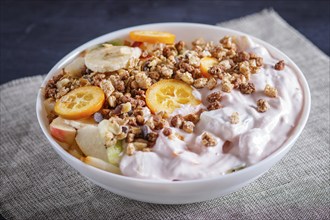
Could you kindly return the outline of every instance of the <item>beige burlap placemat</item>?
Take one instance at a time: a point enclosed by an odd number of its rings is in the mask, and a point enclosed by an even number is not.
[[[0,211],[2,216],[9,219],[186,219],[329,219],[330,196],[329,191],[329,88],[329,58],[289,25],[272,10],[267,10],[239,19],[219,24],[219,25],[243,31],[260,38],[276,46],[292,58],[304,72],[310,86],[312,94],[312,108],[309,121],[301,136],[288,155],[267,173],[248,186],[232,194],[206,202],[184,205],[157,205],[134,201],[111,193],[93,184],[65,163],[54,151],[41,132],[37,122],[35,111],[35,101],[38,88],[42,82],[43,76],[38,76],[16,80],[0,86],[1,96],[1,111],[0,188]]]

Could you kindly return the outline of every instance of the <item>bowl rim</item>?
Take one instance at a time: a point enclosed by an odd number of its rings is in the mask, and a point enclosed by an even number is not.
[[[241,175],[246,174],[263,166],[283,153],[286,149],[291,147],[300,135],[308,120],[311,107],[311,96],[309,87],[306,79],[303,73],[295,63],[284,53],[270,44],[249,34],[231,29],[213,25],[199,23],[179,22],[164,22],[162,23],[151,23],[128,27],[104,34],[98,37],[92,39],[74,49],[57,62],[47,74],[42,83],[38,92],[36,106],[37,119],[40,127],[48,140],[57,153],[60,151],[64,155],[66,155],[67,159],[80,163],[79,165],[93,170],[93,172],[98,172],[103,175],[108,175],[109,177],[124,181],[140,182],[145,183],[173,185],[192,184],[196,184],[214,181],[220,181],[227,178],[233,178]],[[239,171],[228,174],[197,179],[178,181],[165,180],[145,179],[141,179],[122,175],[114,174],[110,172],[102,170],[86,164],[70,154],[59,145],[44,126],[42,117],[39,111],[42,107],[43,93],[41,88],[46,85],[46,84],[51,77],[55,75],[58,68],[74,58],[81,52],[89,47],[88,45],[103,39],[105,40],[112,35],[127,33],[133,30],[149,28],[150,27],[153,31],[158,27],[183,27],[202,28],[217,29],[226,32],[230,32],[235,35],[249,36],[254,42],[262,45],[267,49],[275,52],[288,62],[289,62],[299,80],[303,93],[303,106],[298,124],[294,127],[291,134],[280,147],[268,156],[257,163],[249,166]]]

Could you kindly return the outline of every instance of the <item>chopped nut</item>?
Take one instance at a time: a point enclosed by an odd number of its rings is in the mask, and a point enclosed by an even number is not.
[[[211,52],[212,56],[218,58],[220,60],[224,58],[225,55],[226,57],[226,52],[227,50],[221,45],[222,46],[217,46],[212,49]]]
[[[115,91],[115,93],[114,91],[112,95],[117,99],[120,99],[125,95],[121,92]],[[128,95],[127,97],[129,98]]]
[[[101,109],[101,113],[103,117],[105,117],[109,116],[110,110],[111,109]]]
[[[196,113],[192,113],[194,114],[189,114],[185,116],[184,117],[184,118],[186,121],[190,121],[194,123],[195,124],[197,124],[200,119],[200,114]]]
[[[65,78],[63,79],[62,79],[58,81],[57,81],[56,85],[58,89],[60,89],[67,86],[70,82],[70,80],[66,78]]]
[[[167,126],[169,126],[168,121],[164,119],[162,119],[156,123],[155,124],[155,129],[158,130],[162,129]]]
[[[145,91],[141,89],[137,89],[139,90],[132,90],[131,93],[132,96],[136,96],[138,99],[138,97],[142,97],[145,98]]]
[[[123,132],[122,132],[116,136],[117,140],[122,140],[126,138],[127,137],[127,133]]]
[[[126,113],[130,111],[131,111],[132,107],[132,106],[130,102],[126,102],[126,103],[120,105],[122,106],[121,109],[121,113]]]
[[[268,110],[269,106],[268,102],[266,100],[260,99],[257,101],[257,111],[260,112],[266,112]]]
[[[240,120],[239,115],[239,113],[237,112],[233,112],[231,116],[230,115],[230,120],[231,124],[238,124]]]
[[[45,87],[45,98],[55,97],[56,95],[56,88],[50,88],[50,86],[48,82],[46,89]]]
[[[130,75],[128,71],[123,69],[119,69],[121,70],[118,70],[118,74],[121,80],[125,80],[129,78]]]
[[[217,102],[213,102],[209,104],[207,108],[209,111],[218,109],[222,108],[222,104],[221,106],[220,102],[216,101]]]
[[[157,116],[160,116],[162,118],[168,118],[168,112],[164,111],[161,111],[157,113]]]
[[[132,126],[130,132],[134,134],[135,135],[140,135],[142,133],[142,129],[141,128],[136,126]]]
[[[164,128],[163,130],[163,134],[166,136],[170,136],[172,134],[172,130],[169,128]]]
[[[154,70],[157,65],[158,64],[160,60],[158,58],[155,58],[151,59],[147,66],[148,66],[150,70]]]
[[[185,132],[190,133],[192,133],[194,129],[195,126],[193,122],[189,121],[184,121],[183,124],[182,128]]]
[[[144,100],[140,100],[139,99],[135,100],[132,100],[133,103],[137,102],[136,103],[136,105],[134,106],[138,107],[138,106],[142,107],[146,105],[146,102]]]
[[[249,63],[248,61],[244,61],[240,63],[239,64],[239,71],[243,74],[248,73],[250,72]]]
[[[233,47],[234,43],[232,41],[232,37],[228,36],[226,36],[220,40],[220,42],[225,48],[229,49]]]
[[[69,88],[63,87],[59,89],[58,90],[58,94],[57,92],[56,98],[58,99],[63,96],[67,94],[69,92]]]
[[[211,79],[210,77],[207,83],[207,88],[210,90],[214,89],[217,85],[217,82],[215,78],[211,77]]]
[[[256,63],[257,67],[262,67],[263,65],[263,58],[261,57],[257,57],[256,59]]]
[[[233,86],[230,81],[226,80],[222,80],[221,86],[221,90],[224,92],[230,93],[232,91],[233,87]]]
[[[273,87],[268,84],[267,83],[264,89],[264,92],[266,96],[274,98],[277,97],[278,93],[277,89]]]
[[[284,69],[285,65],[285,64],[284,60],[280,60],[279,62],[275,64],[274,68],[276,68],[274,69],[279,71]]]
[[[116,106],[116,108],[112,111],[112,115],[117,115],[121,114],[122,109],[122,105],[120,105]]]
[[[203,50],[199,55],[203,57],[208,57],[212,56],[210,52],[206,50]]]
[[[224,60],[220,62],[219,65],[223,66],[224,69],[227,70],[231,68],[230,61],[228,60]]]
[[[121,104],[122,103],[126,103],[131,101],[131,97],[128,96],[128,95],[124,95],[119,98]]]
[[[103,80],[100,82],[100,86],[103,91],[105,95],[105,96],[109,98],[111,95],[115,90],[115,89],[112,84],[111,81],[107,80],[103,79],[105,80]]]
[[[183,41],[180,41],[176,43],[175,46],[175,47],[180,54],[184,49],[185,45],[185,43]]]
[[[171,56],[172,55],[176,55],[176,52],[174,47],[172,46],[166,46],[163,50],[163,56],[165,56],[167,58]]]
[[[170,68],[166,66],[162,66],[160,70],[161,74],[164,78],[171,78],[171,77],[173,74],[173,70]]]
[[[204,88],[206,85],[208,81],[208,79],[206,78],[199,78],[195,80],[193,86],[199,89]]]
[[[182,73],[186,71],[190,73],[192,73],[195,69],[193,66],[188,63],[184,62],[186,61],[181,61],[179,64],[180,72],[182,72]]]
[[[128,156],[132,156],[134,153],[136,149],[135,148],[134,144],[133,143],[129,143],[126,148],[126,153]]]
[[[185,52],[185,54],[188,58],[189,64],[196,67],[199,67],[200,63],[200,58],[198,56],[197,52],[193,51],[189,51]]]
[[[211,147],[216,145],[217,143],[216,139],[209,133],[208,132],[204,132],[202,135],[202,144],[207,147]]]
[[[63,70],[61,70],[61,72],[53,77],[53,78],[49,80],[45,88],[45,98],[55,98],[57,92],[56,91],[56,82],[62,78],[64,74]]]
[[[155,124],[159,122],[160,122],[161,118],[162,119],[161,115],[157,114],[153,116],[153,119]]]
[[[216,66],[212,66],[208,71],[208,73],[214,76],[215,77],[220,75],[218,74],[221,74],[224,70],[223,71],[223,66],[219,65],[214,65]]]
[[[207,101],[211,103],[217,101],[221,101],[221,93],[219,90],[218,92],[214,92],[208,95],[207,97]]]
[[[249,82],[250,83],[244,83],[240,84],[239,88],[242,94],[250,94],[254,92],[255,92],[255,86],[254,84]]]
[[[105,74],[97,74],[92,77],[93,85],[100,86],[101,81],[105,78]]]
[[[252,74],[253,74],[257,73],[260,69],[261,68],[257,66],[256,61],[254,58],[253,60],[251,60],[249,61],[250,65],[250,69]]]
[[[171,120],[171,124],[173,127],[180,128],[182,127],[182,124],[184,120],[182,116],[183,115],[178,114],[180,115],[175,115]]]
[[[154,117],[150,117],[145,123],[145,126],[146,124],[149,128],[154,129],[155,128],[155,124],[153,118]]]
[[[200,69],[199,68],[195,68],[192,73],[192,77],[195,79],[202,78],[202,74]]]
[[[133,112],[134,116],[135,116],[139,115],[144,116],[145,114],[142,107],[138,106],[139,107],[135,108]]]
[[[138,87],[143,88],[141,89],[146,89],[150,87],[152,83],[151,82],[151,78],[150,78],[145,74],[146,73],[141,71],[141,72],[136,73],[135,78],[135,80],[138,85]]]
[[[180,79],[188,84],[192,84],[194,81],[194,80],[191,73],[187,72],[185,72],[179,75]]]
[[[132,81],[130,85],[132,89],[136,89],[140,87],[139,86],[138,84],[135,80],[133,81]]]
[[[194,47],[199,46],[204,46],[206,43],[204,39],[203,38],[199,38],[195,40],[192,42],[192,44]]]
[[[244,51],[242,52],[240,52],[236,55],[238,55],[238,60],[241,61],[248,61],[250,58],[250,54]]]
[[[128,133],[126,138],[126,142],[130,143],[134,141],[135,135],[132,133]]]
[[[160,78],[160,74],[158,72],[154,71],[150,72],[149,71],[149,76],[151,79],[158,80]]]
[[[148,142],[156,142],[157,138],[158,138],[158,134],[155,132],[151,132],[147,134],[147,138]]]
[[[110,107],[115,107],[117,105],[117,101],[115,100],[117,100],[115,96],[109,96],[107,100],[108,100],[108,103]]]
[[[231,82],[233,85],[235,89],[239,89],[240,85],[244,83],[246,83],[246,79],[244,75],[235,73],[233,75],[232,73],[233,80],[232,78]]]
[[[144,124],[144,117],[140,115],[138,115],[137,114],[136,119],[137,124],[142,125]]]
[[[123,92],[125,90],[125,86],[124,81],[122,81],[118,75],[114,74],[112,75],[110,75],[110,79],[112,84],[115,88],[117,90],[121,92]]]

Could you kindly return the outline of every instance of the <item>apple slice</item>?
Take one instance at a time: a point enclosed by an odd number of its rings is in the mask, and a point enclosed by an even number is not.
[[[86,156],[90,156],[94,157],[107,161],[107,153],[104,141],[105,140],[101,138],[98,127],[94,125],[87,125],[77,130],[76,142],[81,150]]]
[[[66,144],[70,145],[74,142],[76,134],[76,129],[71,126],[67,125],[61,117],[58,117],[52,121],[50,125],[50,130],[51,134],[54,138],[60,142],[66,143]]]

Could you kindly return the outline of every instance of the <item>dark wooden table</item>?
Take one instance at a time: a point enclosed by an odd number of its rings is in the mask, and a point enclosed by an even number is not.
[[[54,1],[0,0],[1,4],[1,41],[1,59],[1,73],[0,84],[4,83],[16,78],[47,73],[56,62],[73,49],[87,41],[98,36],[112,31],[130,26],[147,23],[172,21],[185,22],[193,22],[213,24],[257,12],[265,8],[273,7],[284,19],[308,38],[323,51],[329,55],[329,1],[306,1],[302,0],[298,1],[213,1],[194,0],[190,1],[151,0],[127,1],[123,0],[111,1],[96,1],[80,0]]]

